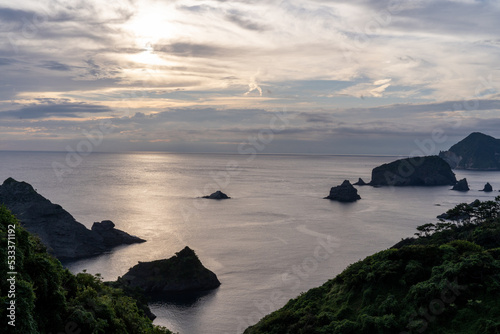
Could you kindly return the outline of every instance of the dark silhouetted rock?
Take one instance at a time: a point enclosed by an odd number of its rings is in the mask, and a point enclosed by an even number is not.
[[[466,178],[460,180],[453,186],[452,190],[461,191],[468,191],[470,190]]]
[[[368,185],[368,183],[367,183],[361,178],[360,177],[356,183],[354,183],[354,185],[363,186]]]
[[[115,224],[109,220],[105,220],[100,223],[95,221],[91,229],[91,230],[99,234],[103,238],[103,242],[106,247],[114,247],[125,244],[131,244],[143,242],[146,240],[130,235],[123,231],[114,228]]]
[[[493,190],[493,189],[490,183],[486,183],[482,191],[487,192],[492,192]]]
[[[99,232],[99,226],[96,231],[87,229],[84,225],[76,221],[73,216],[59,205],[52,203],[47,199],[36,192],[31,185],[25,182],[19,182],[9,177],[0,187],[0,204],[4,204],[19,220],[28,231],[39,236],[51,254],[61,260],[70,260],[98,255],[110,250],[112,247],[123,243],[144,242],[145,240],[131,236],[122,231],[114,229],[114,224],[105,223]]]
[[[450,215],[447,213],[443,213],[439,215],[435,218],[447,220],[450,219]]]
[[[372,179],[369,185],[376,186],[429,186],[454,185],[457,181],[455,175],[448,164],[442,159],[437,156],[428,156],[424,157],[419,157],[396,160],[396,161],[376,167],[372,171]]]
[[[335,200],[342,202],[353,202],[358,200],[362,198],[358,194],[357,189],[353,187],[349,181],[345,180],[340,186],[332,187],[329,196],[325,197],[325,199]]]
[[[448,162],[453,169],[477,170],[500,170],[500,139],[495,139],[495,138],[478,132],[474,132],[458,143],[454,145],[447,151],[439,153],[440,158],[441,157]]]
[[[220,200],[225,199],[229,199],[231,198],[224,193],[219,190],[207,196],[203,196],[202,198],[213,199]]]
[[[186,246],[185,248],[169,259],[165,259],[148,262],[141,262],[133,267],[122,277],[118,279],[119,283],[132,288],[139,287],[148,293],[155,292],[201,291],[215,289],[221,285],[216,275],[211,271],[204,267],[193,250]]]

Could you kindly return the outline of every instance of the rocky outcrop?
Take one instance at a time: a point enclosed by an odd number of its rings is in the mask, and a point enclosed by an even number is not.
[[[450,219],[450,215],[447,213],[443,213],[439,215],[435,218],[437,218],[441,220],[446,220]]]
[[[457,181],[455,175],[452,171],[450,166],[442,159],[437,156],[426,156],[424,157],[419,157],[396,160],[396,161],[376,167],[372,171],[372,179],[369,185],[376,186],[429,186],[454,185]]]
[[[226,194],[219,190],[209,195],[201,197],[203,198],[210,199],[221,200],[226,199],[230,199],[230,197],[226,195]]]
[[[73,216],[59,205],[53,203],[35,191],[31,185],[25,182],[19,182],[9,177],[0,187],[0,204],[4,204],[19,220],[28,231],[39,236],[49,252],[60,260],[71,260],[98,255],[110,250],[113,246],[138,242],[144,242],[145,240],[131,236],[122,231],[114,229],[114,224],[106,223],[92,230],[87,229],[84,225],[76,221]]]
[[[369,185],[369,184],[365,182],[362,178],[359,178],[357,182],[353,184],[355,185],[362,186]]]
[[[452,190],[461,191],[468,191],[470,190],[466,178],[460,180],[453,186]]]
[[[345,180],[340,186],[332,187],[328,196],[324,198],[341,202],[353,202],[358,200],[362,198],[358,194],[357,189],[353,187],[349,181]]]
[[[486,183],[483,189],[481,190],[484,192],[492,192],[493,190],[493,189],[490,183]]]
[[[110,248],[126,244],[131,244],[138,243],[146,241],[136,236],[130,235],[123,231],[114,228],[115,224],[109,220],[105,220],[99,223],[95,221],[91,229],[94,232],[100,235],[103,239],[103,243],[106,247]]]
[[[211,271],[204,267],[198,257],[193,250],[186,246],[185,248],[169,259],[158,260],[150,262],[141,262],[133,267],[122,277],[118,279],[118,283],[133,288],[137,287],[143,289],[146,293],[159,292],[203,291],[214,289],[221,285],[216,275]]]
[[[455,169],[476,170],[500,170],[500,140],[482,133],[476,132],[471,134],[461,141],[453,146],[447,151],[439,153],[439,156],[449,163],[450,166]]]

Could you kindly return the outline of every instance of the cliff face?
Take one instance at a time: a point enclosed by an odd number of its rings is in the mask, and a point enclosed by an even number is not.
[[[118,283],[122,284],[128,287],[138,287],[147,292],[169,292],[192,291],[201,291],[215,289],[221,285],[215,274],[211,271],[204,267],[193,250],[186,246],[185,248],[169,259],[158,260],[150,262],[140,262],[129,270],[123,277],[118,279]]]
[[[25,182],[19,182],[9,177],[0,187],[0,204],[4,204],[19,220],[25,229],[34,234],[38,235],[51,254],[61,260],[69,260],[93,256],[101,254],[120,244],[128,244],[136,242],[144,242],[145,240],[129,235],[122,231],[110,228],[88,230],[83,224],[76,221],[73,216],[59,205],[53,203],[36,192],[31,185]]]
[[[461,141],[451,147],[448,151],[440,152],[439,156],[445,160],[453,169],[478,170],[500,170],[500,139],[496,139],[490,136],[477,132],[471,134]]]
[[[457,182],[456,178],[449,165],[442,159],[437,156],[427,156],[425,157],[420,157],[403,159],[379,166],[372,170],[372,179],[369,185],[376,186],[428,186],[453,185]]]

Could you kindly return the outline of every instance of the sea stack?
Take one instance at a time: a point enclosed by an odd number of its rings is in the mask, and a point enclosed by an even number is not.
[[[210,199],[221,200],[226,199],[230,199],[230,197],[226,195],[226,194],[219,190],[209,195],[201,197],[203,198]]]
[[[493,189],[490,183],[486,183],[482,191],[485,192],[492,192],[493,190]]]
[[[354,183],[354,185],[363,186],[368,185],[368,183],[367,183],[361,178],[360,177],[356,183]]]
[[[221,283],[213,272],[204,267],[198,257],[193,250],[186,246],[185,248],[169,259],[165,259],[148,262],[140,262],[129,270],[124,276],[118,279],[118,283],[133,288],[138,287],[142,289],[147,293],[162,292],[201,291],[211,290],[219,287]]]
[[[346,179],[341,185],[331,188],[329,196],[324,198],[341,202],[354,202],[362,198],[358,194],[357,189],[353,187],[351,183]]]
[[[470,189],[466,178],[465,178],[460,180],[453,186],[452,190],[459,191],[463,191],[463,192],[471,190]]]

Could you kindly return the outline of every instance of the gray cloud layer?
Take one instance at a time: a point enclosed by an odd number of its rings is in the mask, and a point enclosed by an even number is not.
[[[109,113],[111,109],[107,107],[98,105],[93,105],[85,103],[50,103],[48,104],[34,105],[23,107],[19,109],[0,112],[0,118],[38,119],[54,117],[60,117],[81,118],[83,114]]]

